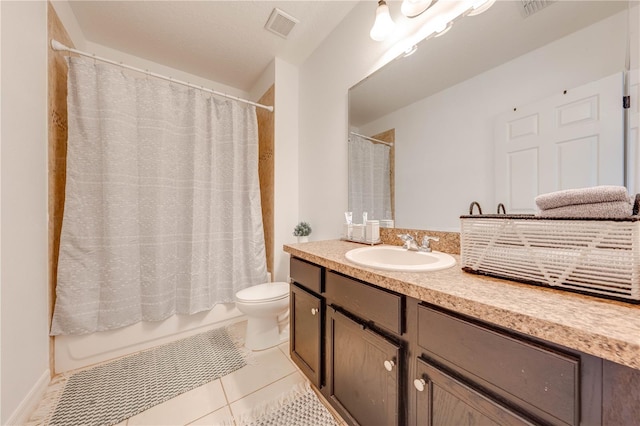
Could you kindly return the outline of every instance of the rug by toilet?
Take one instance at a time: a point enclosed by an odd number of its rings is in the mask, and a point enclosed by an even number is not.
[[[239,421],[241,426],[280,426],[284,425],[307,426],[340,426],[336,420],[325,406],[319,399],[308,383],[304,383],[281,397],[276,403],[272,402],[260,407],[256,408],[253,412],[243,416]]]
[[[38,424],[63,425],[114,425],[154,406],[230,373],[246,365],[246,357],[226,328],[219,328],[132,355],[76,373],[67,378],[63,382],[53,397],[57,399],[54,409],[37,420]]]

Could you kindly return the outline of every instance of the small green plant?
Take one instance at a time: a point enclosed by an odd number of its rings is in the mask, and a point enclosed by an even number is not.
[[[300,236],[309,236],[312,231],[312,230],[309,224],[305,222],[301,222],[295,226],[294,230],[293,235],[297,237]]]

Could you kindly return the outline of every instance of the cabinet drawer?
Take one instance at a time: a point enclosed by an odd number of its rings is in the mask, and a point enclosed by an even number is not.
[[[551,350],[500,332],[421,305],[418,309],[418,342],[428,355],[445,364],[459,373],[479,383],[537,416],[552,424],[579,425],[579,359],[570,355]]]
[[[325,292],[326,297],[348,311],[374,323],[379,326],[399,335],[403,333],[403,296],[386,291],[337,274],[329,271],[326,275]]]
[[[316,293],[322,293],[322,268],[299,259],[295,258],[291,258],[290,263],[290,276],[293,280],[293,281],[306,288]]]

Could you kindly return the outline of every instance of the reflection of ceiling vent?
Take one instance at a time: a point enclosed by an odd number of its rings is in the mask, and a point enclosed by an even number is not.
[[[541,10],[551,4],[557,0],[521,0],[522,7],[521,12],[525,18]]]
[[[274,8],[264,28],[286,39],[290,32],[297,23],[299,23],[299,20],[283,11],[277,8]]]

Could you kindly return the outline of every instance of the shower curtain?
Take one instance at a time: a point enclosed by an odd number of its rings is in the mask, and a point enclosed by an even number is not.
[[[390,171],[390,146],[383,144],[375,143],[356,135],[351,135],[349,142],[349,190],[348,194],[349,204],[349,211],[353,212],[354,223],[359,223],[363,212],[367,212],[369,219],[392,219],[391,204]]]
[[[255,107],[231,101],[220,101],[203,92],[152,78],[139,78],[111,65],[95,63],[90,59],[69,57],[68,96],[68,146],[66,195],[61,240],[55,306],[51,334],[81,334],[117,328],[141,321],[158,321],[175,314],[191,314],[210,309],[217,303],[232,302],[236,290],[267,281],[258,174],[258,140]]]

